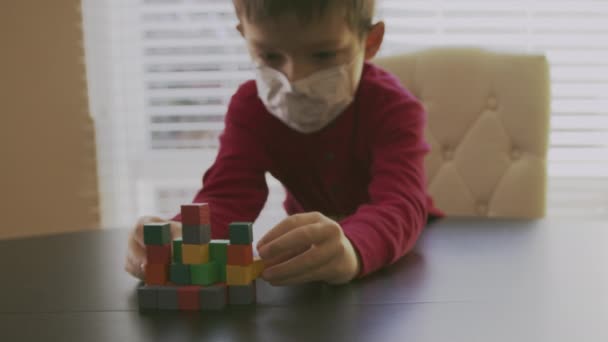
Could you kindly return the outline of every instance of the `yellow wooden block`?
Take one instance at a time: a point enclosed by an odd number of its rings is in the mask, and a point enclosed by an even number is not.
[[[254,268],[252,264],[248,266],[244,266],[226,265],[226,281],[227,285],[232,286],[238,286],[249,285],[253,280],[253,274]]]
[[[259,256],[254,258],[253,269],[253,279],[260,277],[261,273],[264,271],[265,267],[263,260],[262,260]]]
[[[182,244],[182,263],[189,265],[204,264],[209,262],[209,245],[207,244],[198,245]]]

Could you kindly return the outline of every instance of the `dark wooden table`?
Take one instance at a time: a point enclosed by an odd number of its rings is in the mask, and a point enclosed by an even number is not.
[[[258,284],[258,305],[250,307],[233,307],[219,313],[175,313],[139,314],[134,291],[138,282],[122,271],[127,231],[111,230],[0,242],[0,341],[212,341],[216,340],[271,341],[470,341],[608,341],[608,222],[541,220],[536,222],[449,219],[435,224],[425,231],[415,251],[396,264],[370,277],[346,286],[332,287],[321,283],[289,288],[273,288],[263,283]]]

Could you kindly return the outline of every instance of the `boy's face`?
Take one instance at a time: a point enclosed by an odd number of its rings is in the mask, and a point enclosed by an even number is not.
[[[242,18],[238,29],[246,40],[250,54],[256,63],[270,67],[281,72],[292,82],[302,79],[318,71],[340,65],[348,64],[353,74],[353,80],[358,84],[361,74],[362,67],[366,56],[366,39],[349,27],[346,20],[345,9],[333,9],[324,15],[304,23],[294,14],[285,14],[262,23],[252,23]]]

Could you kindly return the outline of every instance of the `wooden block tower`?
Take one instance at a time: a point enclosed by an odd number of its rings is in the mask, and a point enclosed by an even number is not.
[[[226,282],[228,286],[229,302],[236,304],[250,304],[255,302],[255,295],[256,291],[255,284],[255,280],[260,274],[262,270],[262,262],[258,259],[254,260],[252,243],[253,239],[252,224],[244,222],[235,222],[229,225],[229,233],[230,243],[227,248]]]
[[[170,223],[152,223],[144,225],[144,241],[146,245],[147,264],[145,270],[145,285],[138,289],[139,306],[141,310],[170,310],[193,311],[222,310],[227,304],[236,305],[245,305],[255,303],[255,280],[263,271],[263,262],[258,258],[254,258],[252,245],[253,239],[252,224],[247,222],[236,222],[229,225],[229,240],[211,240],[210,208],[207,203],[182,205],[181,209],[182,219],[182,238],[171,241]]]

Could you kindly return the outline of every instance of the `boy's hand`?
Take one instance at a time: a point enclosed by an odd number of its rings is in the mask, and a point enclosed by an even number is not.
[[[180,222],[172,221],[168,221],[159,217],[145,216],[139,219],[129,236],[127,255],[124,270],[135,277],[142,279],[144,278],[144,269],[146,261],[146,253],[143,235],[143,226],[147,223],[156,223],[169,222],[171,225],[171,235],[172,239],[177,238],[182,236],[182,226]]]
[[[357,276],[360,270],[360,263],[357,253],[338,223],[319,213],[315,212],[295,215],[288,217],[268,232],[258,243],[257,247],[261,257],[265,260],[266,268],[262,276],[273,285],[282,286],[317,281],[323,281],[333,284],[342,284],[350,281]]]

